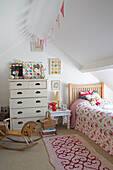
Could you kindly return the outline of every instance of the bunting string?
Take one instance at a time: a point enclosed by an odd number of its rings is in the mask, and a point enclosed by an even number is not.
[[[60,25],[59,16],[61,15],[58,14],[56,21],[57,23],[57,25],[60,29]]]
[[[47,43],[49,39],[50,41],[51,37],[54,38],[54,32],[55,26],[53,25],[50,31],[47,36],[43,39],[38,38],[40,37],[34,38],[38,41],[36,42],[39,47],[43,47],[45,44],[45,47],[47,47]],[[58,28],[60,28],[60,12],[64,18],[64,0],[63,1],[63,3],[62,3],[60,11],[56,19],[55,23],[57,24]],[[52,34],[52,35],[51,36],[51,34]]]

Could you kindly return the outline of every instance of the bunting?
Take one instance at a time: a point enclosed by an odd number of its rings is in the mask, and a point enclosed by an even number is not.
[[[47,46],[47,37],[45,37],[45,46]]]
[[[53,25],[48,35],[49,36],[47,36],[43,39],[38,38],[40,37],[36,38],[37,40],[37,42],[36,42],[39,47],[42,48],[43,48],[44,44],[45,44],[46,47],[47,45],[47,41],[51,39],[52,36],[54,38],[54,30],[55,26]],[[60,27],[60,14],[61,13],[64,18],[64,0],[63,1],[63,2],[61,6],[60,13],[59,13],[56,19],[56,21],[55,21],[59,29]],[[52,32],[52,35],[51,34]]]
[[[39,47],[39,38],[37,38],[37,44]]]
[[[61,10],[60,10],[64,18],[64,0],[62,4]]]
[[[54,39],[54,25],[52,28],[52,35]]]
[[[59,13],[56,20],[57,24],[57,26],[60,28],[59,15],[60,17]]]
[[[40,40],[40,48],[42,48],[42,40]]]

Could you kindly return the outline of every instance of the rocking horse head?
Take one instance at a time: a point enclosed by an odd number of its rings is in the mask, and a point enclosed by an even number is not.
[[[29,121],[25,123],[21,131],[21,133],[28,137],[31,137],[31,135],[33,132],[34,134],[36,129],[37,123],[33,121]]]

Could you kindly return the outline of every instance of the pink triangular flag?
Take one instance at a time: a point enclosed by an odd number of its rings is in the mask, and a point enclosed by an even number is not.
[[[40,48],[44,47],[43,46],[43,40],[40,40]]]
[[[64,18],[64,2],[63,0],[62,6],[60,10]]]
[[[42,44],[42,40],[40,40],[40,44]]]
[[[59,13],[56,20],[58,27],[60,27],[59,17]]]
[[[51,36],[49,32],[48,38],[50,41]]]
[[[42,43],[44,46],[44,40],[43,38]]]
[[[52,28],[52,35],[54,39],[54,25]]]
[[[47,46],[47,37],[45,37],[45,46]]]
[[[37,38],[37,45],[39,45],[39,38]]]

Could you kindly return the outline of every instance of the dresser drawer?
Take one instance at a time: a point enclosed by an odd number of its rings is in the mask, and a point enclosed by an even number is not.
[[[10,98],[19,98],[34,97],[46,97],[47,95],[47,89],[40,89],[36,90],[38,89],[34,90],[36,89],[29,90],[25,90],[21,89],[19,90],[10,90]]]
[[[29,121],[33,121],[37,122],[39,120],[43,118],[41,117],[37,118],[29,118],[15,119],[13,121],[13,129],[17,130],[21,130],[24,124]],[[12,122],[10,122],[10,129],[12,129]]]
[[[40,88],[38,89],[42,88],[45,88],[46,90],[47,86],[47,81],[37,81],[33,82],[29,82],[29,88]]]
[[[10,87],[8,88],[13,89],[21,89],[28,88],[28,82],[23,82],[19,81],[21,82],[17,81],[19,82],[10,82]]]
[[[21,108],[30,107],[34,107],[47,106],[47,98],[31,98],[25,99],[19,98],[21,99],[10,99],[10,108]]]
[[[47,107],[39,107],[35,108],[28,108],[14,109],[10,109],[10,117],[15,117],[19,118],[26,117],[32,117],[41,116],[45,116],[45,114],[48,109]]]

